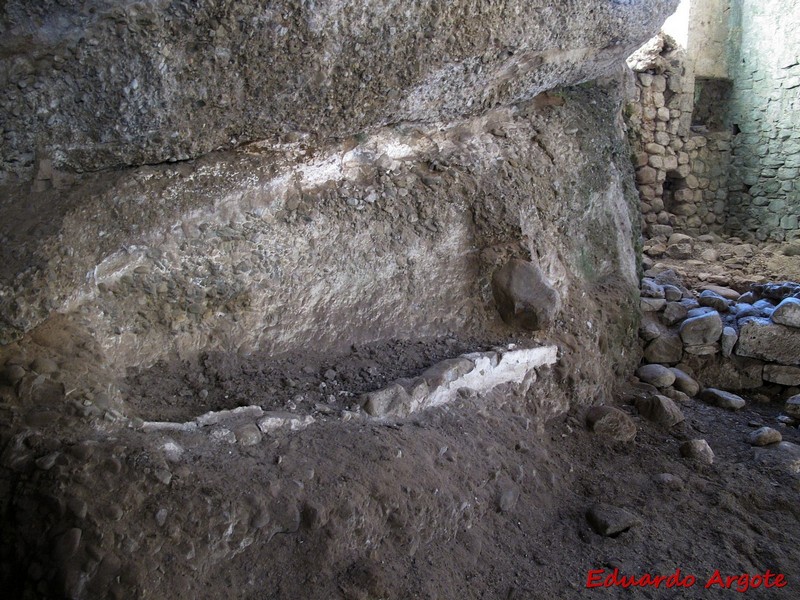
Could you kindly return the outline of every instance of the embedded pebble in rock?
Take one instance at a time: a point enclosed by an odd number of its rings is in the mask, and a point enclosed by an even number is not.
[[[25,377],[27,371],[22,367],[18,365],[7,365],[0,373],[0,379],[9,385],[14,386]]]
[[[632,418],[620,409],[609,406],[594,406],[589,408],[586,415],[586,423],[590,430],[598,434],[604,435],[619,442],[629,442],[634,440],[637,432],[636,426]]]
[[[773,322],[795,328],[800,328],[800,299],[794,298],[787,298],[781,301],[772,313],[771,318]]]
[[[700,253],[700,258],[707,262],[716,262],[718,259],[718,254],[716,250],[709,248]]]
[[[714,388],[706,388],[700,393],[699,398],[717,407],[732,410],[739,410],[747,404],[743,398],[735,394]]]
[[[667,427],[671,427],[685,420],[684,415],[671,398],[661,395],[657,395],[649,397],[637,399],[635,405],[640,414],[645,418],[657,424]]]
[[[54,554],[59,560],[63,561],[68,559],[75,555],[79,547],[82,536],[82,530],[78,528],[71,528],[59,537],[53,548]]]
[[[262,434],[257,425],[250,423],[242,426],[236,429],[235,433],[236,439],[241,446],[251,446],[260,443],[262,439]]]
[[[693,397],[699,392],[700,388],[698,382],[681,369],[672,367],[670,370],[675,376],[675,380],[673,384],[674,388],[686,394],[691,397]]]
[[[709,464],[713,464],[714,458],[714,453],[705,439],[694,439],[683,442],[680,446],[679,451],[681,456],[700,463]]]
[[[51,374],[57,372],[59,368],[57,363],[51,359],[43,357],[38,357],[30,364],[30,369],[35,372],[41,374]]]
[[[652,385],[658,388],[662,388],[670,386],[675,382],[675,376],[667,367],[656,364],[650,364],[639,367],[636,372],[637,377],[644,382]]]
[[[800,419],[800,395],[796,395],[789,398],[785,403],[784,407],[784,411],[791,417],[796,419]]]
[[[723,356],[727,358],[731,356],[736,343],[738,340],[738,333],[733,327],[727,326],[723,328],[721,339],[721,349]]]
[[[666,487],[677,490],[680,490],[684,488],[684,484],[681,478],[675,475],[668,473],[661,473],[653,477],[653,480],[657,483]]]
[[[689,318],[682,322],[680,326],[680,334],[681,338],[685,344],[695,346],[712,344],[720,338],[723,330],[723,325],[719,312],[713,311],[707,314]]]
[[[698,298],[698,301],[701,306],[709,307],[719,312],[728,312],[729,304],[726,299],[712,291],[707,290],[702,292]]]
[[[231,444],[236,444],[236,437],[234,433],[228,429],[224,428],[213,428],[210,433],[211,438],[219,442],[225,442]]]
[[[782,440],[782,436],[780,432],[770,427],[762,427],[752,432],[751,432],[748,438],[751,445],[756,446],[764,446],[781,442]]]
[[[597,504],[589,509],[586,516],[587,520],[595,532],[603,536],[612,537],[624,532],[635,526],[641,525],[641,519],[629,511],[606,504]]]
[[[519,498],[519,487],[509,484],[502,487],[498,496],[497,505],[499,512],[503,513],[507,513],[513,510],[516,505]]]
[[[676,364],[682,359],[683,353],[683,345],[679,336],[673,333],[669,333],[661,336],[651,341],[644,350],[644,359],[649,363]]]

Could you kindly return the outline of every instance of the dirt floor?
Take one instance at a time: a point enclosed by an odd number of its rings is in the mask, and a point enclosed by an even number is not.
[[[800,587],[800,502],[800,445],[799,428],[779,423],[783,398],[747,397],[747,407],[735,413],[692,399],[678,406],[687,419],[670,429],[642,420],[632,403],[637,393],[635,384],[608,401],[630,415],[639,429],[635,441],[620,442],[587,430],[584,406],[536,427],[536,402],[496,394],[485,401],[467,399],[457,407],[432,411],[405,422],[368,425],[325,420],[325,416],[346,408],[356,393],[420,371],[434,362],[474,348],[475,340],[445,339],[357,348],[344,357],[288,357],[272,362],[258,355],[235,361],[211,354],[194,367],[163,364],[128,377],[130,402],[146,418],[188,418],[199,409],[181,404],[181,389],[209,389],[207,409],[231,408],[233,397],[258,403],[257,391],[273,385],[271,406],[322,416],[322,422],[273,444],[270,456],[251,456],[275,483],[311,471],[294,529],[261,541],[264,547],[244,553],[211,577],[207,597],[222,597],[226,580],[241,598],[343,598],[357,600],[384,598],[488,598],[515,599],[600,597],[673,598],[729,597],[740,592],[755,598],[795,598]],[[746,288],[750,281],[798,279],[797,260],[786,246],[746,247],[715,244],[720,254],[742,252],[741,268],[700,259],[664,260],[660,266],[676,269],[692,287],[710,283]],[[684,587],[632,587],[587,587],[590,575],[602,584],[617,569],[620,576],[670,576],[678,571]],[[596,506],[622,510],[622,532],[611,536],[598,534],[586,516]],[[689,439],[705,439],[715,454],[713,465],[703,465],[681,457],[679,445]],[[747,441],[749,433],[762,426],[777,428],[787,444],[756,448]],[[697,256],[711,245],[697,243]],[[237,469],[254,469],[246,460]]]

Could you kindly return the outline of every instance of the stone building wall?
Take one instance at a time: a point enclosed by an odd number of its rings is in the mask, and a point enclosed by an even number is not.
[[[781,0],[735,0],[732,4],[732,21],[734,36],[731,52],[739,59],[731,61],[733,81],[728,118],[733,130],[739,133],[734,137],[727,227],[730,231],[746,238],[753,236],[759,240],[783,241],[799,238],[798,221],[800,214],[800,72],[800,2]]]
[[[708,131],[691,127],[694,104],[694,83],[691,68],[687,63],[685,53],[667,37],[662,35],[653,40],[629,61],[635,75],[634,98],[628,109],[629,121],[636,151],[637,186],[640,194],[644,234],[650,238],[669,237],[674,231],[696,235],[723,230],[726,220],[727,181],[731,146],[731,134],[727,131]]]

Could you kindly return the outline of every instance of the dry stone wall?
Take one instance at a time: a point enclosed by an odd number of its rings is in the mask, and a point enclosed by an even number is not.
[[[628,111],[636,152],[634,157],[645,235],[665,241],[675,232],[698,235],[722,230],[726,221],[729,164],[731,148],[731,134],[725,131],[710,132],[705,129],[691,127],[694,104],[694,81],[683,51],[668,37],[660,34],[629,59],[635,75],[634,97]]]
[[[730,186],[728,227],[732,233],[744,238],[752,237],[760,241],[783,241],[799,238],[798,221],[800,214],[800,42],[797,32],[800,27],[800,6],[796,2],[740,0],[733,3],[733,24],[738,35],[737,46],[732,49],[738,59],[733,61],[729,122],[738,133],[734,138]]]

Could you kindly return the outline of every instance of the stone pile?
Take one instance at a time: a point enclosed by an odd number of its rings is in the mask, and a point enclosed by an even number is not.
[[[800,289],[795,283],[753,285],[751,291],[742,294],[732,289],[710,285],[697,293],[684,288],[670,270],[651,277],[645,277],[641,283],[641,308],[644,316],[639,333],[644,342],[644,364],[637,372],[638,378],[672,397],[697,396],[715,406],[735,410],[744,407],[745,402],[741,397],[726,390],[748,390],[768,396],[788,398],[800,392]],[[695,375],[707,387],[703,389],[690,375]]]

